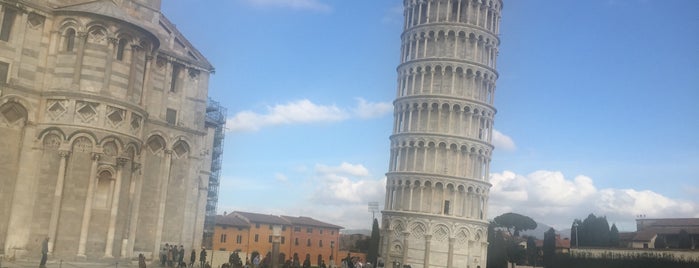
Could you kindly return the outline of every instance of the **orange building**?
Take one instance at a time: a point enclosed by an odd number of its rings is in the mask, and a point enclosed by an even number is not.
[[[331,255],[337,262],[339,239],[339,232],[343,227],[323,222],[307,217],[277,216],[246,212],[233,212],[229,214],[217,216],[214,230],[213,249],[225,251],[240,251],[245,253],[249,259],[255,251],[263,256],[272,251],[273,225],[281,226],[280,249],[280,259],[289,260],[296,254],[301,264],[308,257],[313,265],[318,265],[322,261],[329,265]]]

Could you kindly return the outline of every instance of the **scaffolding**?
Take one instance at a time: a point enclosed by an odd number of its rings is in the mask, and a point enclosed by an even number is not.
[[[220,180],[225,133],[226,113],[226,109],[220,103],[209,98],[207,102],[206,117],[206,126],[215,129],[213,143],[211,153],[211,166],[210,170],[211,174],[209,179],[207,200],[203,239],[202,246],[212,250],[212,241],[214,229],[217,204]]]

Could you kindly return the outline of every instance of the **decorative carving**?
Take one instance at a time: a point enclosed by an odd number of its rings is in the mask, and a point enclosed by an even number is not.
[[[93,161],[99,161],[100,157],[101,159],[101,154],[97,153],[92,153],[91,157]]]
[[[68,105],[70,101],[63,99],[50,99],[48,100],[47,101],[47,107],[46,109],[47,113],[52,120],[57,120],[63,115],[64,115],[67,110]]]
[[[126,157],[120,157],[122,156],[118,157],[117,157],[116,161],[118,166],[121,167],[122,167],[127,163],[131,160],[130,159]]]
[[[94,120],[96,119],[98,103],[95,103],[83,101],[76,101],[76,113],[83,123],[89,123]]]
[[[110,156],[115,156],[118,154],[118,150],[116,145],[115,142],[111,141],[104,144],[103,147],[104,154]]]
[[[107,106],[107,122],[108,122],[114,127],[118,127],[124,120],[126,116],[126,110],[116,107],[111,106]]]
[[[99,27],[94,27],[89,31],[88,36],[88,41],[92,43],[102,44],[106,44],[107,40],[107,36],[106,32],[103,28]]]
[[[35,13],[30,13],[28,16],[28,24],[31,28],[36,29],[37,29],[44,23],[45,19],[45,17]]]
[[[133,113],[131,113],[131,120],[130,125],[132,132],[136,132],[141,128],[142,122],[142,118],[140,115]]]
[[[70,156],[71,152],[69,151],[63,150],[59,150],[59,152],[58,152],[60,157],[62,158],[66,158]]]
[[[92,147],[93,147],[92,143],[88,138],[84,137],[79,137],[74,141],[73,148],[73,152],[85,153],[89,153],[92,152]]]
[[[61,139],[58,135],[54,134],[48,134],[44,137],[43,141],[43,145],[44,149],[47,149],[56,150],[60,147],[61,143]]]

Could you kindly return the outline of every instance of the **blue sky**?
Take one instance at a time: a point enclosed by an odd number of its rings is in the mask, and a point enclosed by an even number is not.
[[[490,218],[512,210],[558,228],[568,228],[574,218],[584,218],[590,213],[604,215],[623,230],[635,230],[634,218],[641,213],[649,217],[699,217],[699,44],[699,0],[655,0],[511,0],[504,3],[496,96],[495,151],[491,167]],[[395,96],[402,24],[401,0],[239,0],[198,2],[200,1],[163,1],[163,12],[217,68],[210,81],[210,95],[228,108],[228,129],[225,146],[223,175],[218,206],[220,212],[234,210],[311,217],[350,228],[371,228],[371,215],[366,202],[377,201],[383,206],[392,122],[392,102]]]

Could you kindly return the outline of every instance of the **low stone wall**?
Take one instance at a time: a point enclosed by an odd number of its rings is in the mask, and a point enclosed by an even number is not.
[[[651,258],[699,262],[699,251],[695,250],[684,250],[650,249],[615,249],[593,248],[571,248],[570,253],[572,257],[582,258],[611,259]]]

